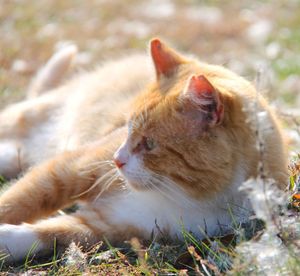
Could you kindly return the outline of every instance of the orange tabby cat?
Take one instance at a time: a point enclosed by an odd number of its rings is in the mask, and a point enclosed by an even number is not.
[[[46,254],[53,249],[54,239],[58,248],[65,248],[72,240],[86,247],[106,238],[113,244],[125,241],[133,236],[148,240],[153,233],[158,236],[165,234],[173,238],[181,238],[183,227],[199,238],[227,233],[231,228],[233,216],[236,223],[246,220],[251,211],[246,195],[239,191],[241,184],[250,177],[256,177],[259,161],[263,162],[266,173],[284,188],[286,180],[286,164],[285,151],[279,126],[265,100],[258,96],[253,86],[247,81],[222,67],[203,63],[184,57],[155,38],[151,43],[151,53],[157,80],[151,81],[137,96],[136,81],[140,78],[147,81],[149,75],[140,73],[146,64],[141,56],[139,62],[134,58],[131,67],[125,66],[128,72],[120,75],[120,71],[107,69],[107,79],[100,74],[104,83],[95,91],[90,90],[99,73],[89,73],[65,86],[61,91],[79,89],[81,97],[73,96],[76,100],[70,103],[72,97],[66,97],[57,138],[71,142],[65,149],[71,149],[32,169],[0,197],[0,249],[14,260],[19,260],[25,257],[30,249],[35,254]],[[78,211],[72,214],[48,217],[59,209],[75,203],[80,202]],[[260,137],[265,141],[263,156],[258,151],[256,145],[258,128]],[[106,104],[110,101],[110,105],[99,105],[99,98]],[[85,89],[89,90],[94,96],[84,93]],[[129,113],[127,124],[125,114]]]

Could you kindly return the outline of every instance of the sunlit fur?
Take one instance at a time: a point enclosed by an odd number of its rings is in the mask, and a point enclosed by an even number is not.
[[[245,80],[222,67],[205,64],[191,60],[180,66],[172,78],[164,79],[163,84],[157,83],[150,85],[144,93],[139,96],[135,103],[131,119],[132,128],[128,143],[133,147],[144,137],[151,137],[157,145],[155,149],[149,153],[143,152],[140,158],[146,169],[157,174],[166,176],[181,186],[192,196],[199,199],[215,195],[228,187],[232,181],[238,165],[242,165],[247,177],[256,177],[259,158],[259,153],[257,149],[257,131],[262,128],[262,140],[267,141],[264,145],[263,163],[268,174],[284,187],[286,180],[286,164],[280,129],[276,120],[264,99],[258,96],[253,86]],[[222,124],[212,128],[205,128],[205,122],[195,127],[192,120],[182,112],[186,105],[182,100],[187,81],[191,75],[205,75],[214,86],[221,94],[225,112]],[[258,115],[264,110],[264,120],[258,123],[254,114]],[[163,87],[171,87],[166,93]]]
[[[148,66],[146,56],[137,54],[114,61],[107,62],[92,72],[83,72],[79,75],[75,75],[70,81],[57,88],[53,87],[48,91],[39,91],[40,95],[34,97],[41,88],[50,86],[49,79],[53,81],[53,70],[58,69],[58,65],[66,65],[56,57],[64,58],[65,50],[60,54],[54,55],[56,63],[51,59],[32,84],[33,90],[28,91],[27,99],[21,102],[13,104],[3,109],[0,113],[0,175],[9,178],[17,177],[19,173],[40,162],[67,150],[72,150],[100,139],[115,129],[125,124],[128,106],[133,98],[151,78],[150,66]],[[59,72],[63,75],[61,68]],[[54,84],[58,81],[56,77]]]
[[[154,78],[141,70],[145,67],[144,58],[130,57],[122,61],[104,65],[96,72],[81,76],[51,93],[61,93],[59,108],[55,107],[52,111],[61,113],[52,122],[47,115],[44,121],[54,126],[54,141],[59,141],[48,154],[52,158],[32,168],[0,197],[0,249],[16,260],[24,258],[29,250],[39,255],[48,253],[53,249],[54,239],[58,249],[66,247],[72,240],[87,248],[105,238],[113,244],[123,242],[134,236],[143,239],[155,238],[165,235],[175,238],[182,238],[183,229],[191,231],[199,238],[224,234],[232,231],[232,220],[237,223],[247,220],[251,210],[246,196],[238,190],[246,179],[257,176],[259,164],[263,164],[263,173],[275,180],[280,187],[284,187],[286,182],[286,157],[280,129],[273,114],[265,101],[249,82],[220,66],[209,65],[192,59],[187,59],[164,46],[156,48],[162,44],[156,39],[152,45],[152,56],[156,70],[156,80],[149,83],[136,98],[138,84]],[[213,86],[224,108],[224,112],[216,124],[201,108],[197,110],[193,103],[193,96],[187,89],[191,76],[204,75]],[[75,213],[46,218],[59,210],[76,202],[80,203],[79,208]],[[46,151],[52,137],[48,136],[45,143],[37,143],[35,150]],[[258,151],[257,137],[264,142],[263,153]],[[40,137],[39,128],[31,127],[34,138]],[[28,240],[39,244],[33,250],[29,244]],[[16,133],[20,126],[12,124],[10,128]],[[176,56],[163,63],[168,54]],[[5,140],[14,138],[7,134]],[[35,147],[23,145],[29,149]],[[36,158],[31,164],[37,163]]]

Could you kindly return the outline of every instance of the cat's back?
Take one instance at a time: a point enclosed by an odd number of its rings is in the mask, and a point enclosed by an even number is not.
[[[56,87],[57,83],[52,83],[52,73],[64,62],[57,59],[53,65],[53,58],[40,70],[33,82],[33,93],[30,89],[27,94],[27,100],[9,105],[0,112],[0,173],[8,178],[16,176],[19,171],[68,149],[75,149],[79,146],[95,141],[124,123],[124,110],[130,101],[149,80],[150,76],[150,69],[147,65],[146,55],[134,54],[126,57],[104,62],[91,72],[80,72],[76,74],[69,80],[65,80],[63,85]],[[63,75],[59,78],[63,81]],[[46,90],[41,89],[46,87]]]
[[[81,73],[63,87],[64,90],[68,91],[68,93],[59,125],[59,129],[61,140],[61,148],[73,149],[82,144],[91,142],[98,139],[119,127],[125,124],[126,112],[131,101],[150,80],[151,72],[151,68],[148,64],[146,55],[140,54],[137,54],[112,61],[105,62],[92,72]]]

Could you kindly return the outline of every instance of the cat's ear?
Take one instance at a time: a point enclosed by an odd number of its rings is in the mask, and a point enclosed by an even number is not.
[[[172,49],[167,46],[158,39],[153,39],[150,43],[150,48],[151,54],[155,68],[157,78],[159,81],[162,76],[167,78],[172,77],[172,75],[176,72],[177,68],[180,64],[184,63],[184,59],[177,53]]]
[[[217,91],[204,75],[198,76],[192,76],[188,82],[188,84],[182,96],[183,102],[187,103],[188,101],[189,107],[189,112],[200,114],[201,120],[205,123],[210,126],[214,126],[221,123],[224,116],[224,107],[222,99],[222,95]]]

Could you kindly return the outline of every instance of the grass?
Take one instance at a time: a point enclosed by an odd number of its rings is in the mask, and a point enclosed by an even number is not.
[[[205,246],[199,242],[196,247],[187,242],[188,248],[183,244],[171,244],[165,245],[158,243],[153,243],[148,247],[143,246],[136,240],[132,240],[132,249],[124,249],[110,248],[109,250],[98,252],[98,247],[94,248],[89,253],[84,253],[75,244],[71,244],[65,254],[58,259],[53,259],[43,262],[41,260],[35,261],[31,261],[28,259],[26,263],[17,267],[5,267],[4,271],[14,273],[31,272],[44,272],[59,275],[72,275],[76,274],[101,272],[102,274],[111,273],[121,274],[128,273],[151,275],[156,274],[163,275],[175,275],[185,273],[196,273],[196,270],[201,270],[214,271],[220,273],[216,265],[207,261],[203,252],[207,251],[209,255],[212,252],[207,245]],[[219,253],[213,252],[212,260],[217,259],[219,263],[226,262],[228,258],[223,256],[224,261],[220,259]],[[198,252],[201,248],[202,253]]]
[[[215,9],[201,11],[203,2],[191,0],[166,2],[161,6],[148,1],[129,0],[125,1],[71,1],[47,0],[43,1],[33,0],[29,4],[25,1],[5,1],[1,4],[0,15],[0,108],[11,102],[22,99],[33,75],[61,42],[72,40],[83,53],[77,61],[77,66],[81,68],[91,67],[103,60],[144,49],[148,39],[154,36],[162,36],[182,50],[195,54],[205,61],[223,64],[249,79],[253,80],[259,64],[264,63],[270,76],[267,86],[267,97],[280,103],[278,109],[286,114],[300,103],[299,90],[300,76],[299,58],[300,46],[299,42],[300,11],[298,2],[292,0],[272,2],[268,1],[204,1],[205,5]],[[218,275],[226,273],[233,275],[282,274],[292,275],[300,271],[299,253],[300,239],[299,213],[300,205],[298,198],[291,196],[299,191],[300,183],[300,165],[299,156],[295,155],[290,162],[290,191],[286,193],[286,199],[281,205],[280,212],[273,213],[276,223],[275,229],[273,220],[253,220],[247,224],[235,226],[235,236],[221,237],[205,241],[199,241],[183,229],[184,242],[168,243],[161,241],[143,245],[134,239],[128,249],[97,246],[84,253],[73,243],[64,255],[55,254],[49,259],[33,260],[29,254],[25,263],[10,267],[5,265],[0,255],[0,270],[4,273],[17,273],[63,275],[91,274],[114,275],[134,274],[155,275]],[[261,20],[269,21],[273,27],[262,40],[247,37],[248,28]],[[299,130],[300,118],[283,116],[288,130]],[[291,151],[300,152],[295,143],[291,142]],[[279,253],[272,256],[267,254],[270,248]],[[4,185],[5,180],[0,177],[0,185]],[[23,62],[23,67],[18,67],[19,61]],[[193,11],[198,11],[196,19]],[[284,254],[284,262],[279,261]],[[276,262],[280,263],[281,267],[275,266]]]
[[[175,241],[171,242],[167,240],[153,241],[147,244],[142,244],[136,239],[132,239],[126,248],[113,248],[108,241],[101,242],[84,253],[74,242],[63,254],[59,254],[54,250],[53,256],[47,259],[34,259],[29,252],[24,263],[11,267],[1,264],[1,271],[8,273],[25,273],[35,274],[42,273],[54,275],[70,275],[95,274],[108,275],[106,274],[121,275],[127,274],[134,275],[220,275],[226,273],[232,275],[243,275],[251,273],[255,275],[261,275],[265,272],[271,272],[268,262],[261,262],[255,258],[260,254],[266,254],[271,250],[278,250],[278,255],[272,256],[270,262],[274,266],[272,258],[282,258],[282,253],[286,255],[285,262],[279,267],[273,267],[271,273],[286,272],[291,273],[300,270],[299,254],[300,236],[300,222],[298,218],[298,205],[290,197],[290,201],[284,203],[279,214],[276,208],[272,208],[272,221],[265,221],[254,219],[242,225],[236,225],[235,234],[223,237],[209,238],[201,241],[197,239],[182,226],[182,234],[184,238],[184,242]],[[294,164],[298,171],[295,184],[294,191],[300,189],[299,182],[300,176],[299,169],[300,159],[296,159]],[[271,236],[270,227],[274,220],[280,223],[280,227],[276,228],[276,235]],[[297,213],[293,215],[293,221],[290,221],[292,211]],[[277,197],[277,191],[272,194]],[[282,243],[278,244],[279,237]],[[267,234],[267,239],[263,238]]]

